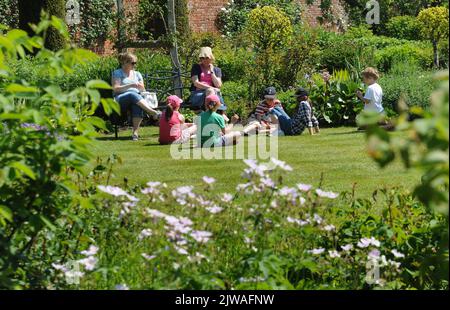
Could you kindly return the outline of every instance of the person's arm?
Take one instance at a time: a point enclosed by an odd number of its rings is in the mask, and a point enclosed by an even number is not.
[[[235,114],[234,114],[231,119],[230,124],[224,128],[222,128],[222,133],[223,135],[227,134],[232,131],[232,130],[234,126],[237,122],[239,120],[239,116]]]
[[[136,76],[138,81],[137,85],[137,89],[140,91],[145,91],[145,85],[143,79],[143,78],[140,72],[135,71]]]
[[[210,66],[210,72],[211,70],[213,84],[216,88],[220,89],[222,87],[222,83],[220,70],[218,70],[219,74],[220,75],[216,75],[216,73],[214,69],[214,65],[212,63]]]
[[[365,96],[363,94],[359,89],[357,92],[357,96],[360,100],[364,102],[364,104],[368,104],[370,103],[370,99],[368,99],[370,95],[370,90],[368,89]]]
[[[119,94],[127,91],[128,89],[133,88],[138,88],[138,90],[140,86],[138,83],[134,83],[123,85],[121,85],[121,80],[116,78],[113,78],[112,83],[113,91],[115,94]]]

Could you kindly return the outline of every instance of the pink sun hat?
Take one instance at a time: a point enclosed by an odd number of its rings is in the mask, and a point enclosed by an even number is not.
[[[167,104],[172,106],[174,108],[179,108],[183,100],[179,98],[179,97],[175,95],[172,95],[168,97],[166,101],[167,101]]]

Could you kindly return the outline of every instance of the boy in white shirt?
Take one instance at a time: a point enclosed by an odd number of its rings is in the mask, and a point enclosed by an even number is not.
[[[383,91],[381,87],[377,82],[380,76],[378,71],[372,67],[367,67],[362,73],[362,77],[363,81],[368,87],[366,92],[364,95],[359,89],[357,92],[357,97],[364,102],[364,111],[374,111],[380,114],[384,113],[384,109],[382,103]],[[384,119],[378,123],[382,126],[387,126],[386,129],[392,129],[390,124]],[[359,129],[365,129],[364,127]]]

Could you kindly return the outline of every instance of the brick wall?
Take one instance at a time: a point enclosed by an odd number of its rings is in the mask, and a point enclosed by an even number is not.
[[[219,12],[230,0],[188,0],[189,22],[190,27],[195,32],[219,32],[215,24]],[[322,15],[319,5],[319,0],[315,0],[316,4],[310,6],[306,4],[307,0],[298,0],[303,6],[302,19],[304,20],[313,27],[319,25],[317,18]],[[346,20],[346,14],[344,9],[339,0],[332,0],[332,12],[336,19]],[[126,15],[132,14],[138,11],[139,0],[123,0]],[[114,53],[113,44],[107,40],[104,45],[94,49],[96,53],[103,54],[110,54]],[[325,27],[337,31],[340,29],[339,24],[326,24]]]

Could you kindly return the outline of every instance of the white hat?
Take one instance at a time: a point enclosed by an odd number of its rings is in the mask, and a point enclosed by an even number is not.
[[[213,53],[212,54],[212,49],[209,47],[201,47],[199,55],[199,58],[203,58],[201,57],[208,58],[213,60],[215,59]]]

